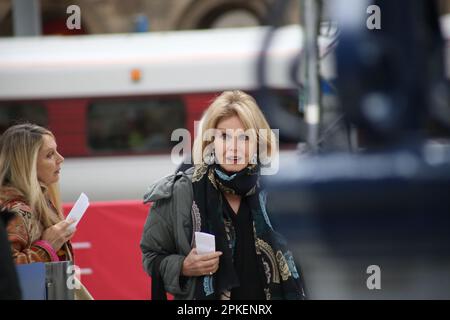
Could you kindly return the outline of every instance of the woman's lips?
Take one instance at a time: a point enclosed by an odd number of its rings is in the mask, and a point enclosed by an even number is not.
[[[237,164],[241,162],[242,161],[242,157],[227,157],[226,159],[227,163]]]

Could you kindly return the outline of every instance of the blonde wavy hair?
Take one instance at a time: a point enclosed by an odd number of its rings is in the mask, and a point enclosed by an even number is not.
[[[237,90],[226,91],[221,94],[213,101],[205,112],[199,125],[198,132],[193,145],[193,163],[197,165],[205,163],[204,157],[205,153],[210,151],[206,148],[212,148],[212,137],[207,133],[212,129],[216,129],[219,122],[223,119],[233,116],[237,116],[243,124],[245,130],[252,129],[256,131],[256,137],[258,146],[265,145],[265,150],[258,149],[258,161],[265,164],[270,163],[271,159],[278,153],[278,146],[276,138],[262,112],[258,106],[254,98],[245,92]]]
[[[37,161],[39,151],[43,144],[43,139],[44,135],[55,136],[48,130],[38,125],[26,123],[12,126],[3,133],[0,139],[0,187],[12,187],[18,190],[41,222],[45,228],[49,227],[64,219],[60,198],[59,187],[57,183],[49,186],[44,186],[39,182],[37,172]],[[57,211],[56,213],[49,207],[48,200],[50,200]]]

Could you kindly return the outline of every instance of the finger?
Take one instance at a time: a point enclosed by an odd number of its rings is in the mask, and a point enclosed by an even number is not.
[[[209,271],[213,273],[217,272],[218,268],[219,270],[219,265],[217,264],[218,265],[214,265]]]
[[[60,229],[65,233],[67,234],[70,233],[74,233],[76,229],[75,225],[71,224],[66,224],[68,225],[62,225],[64,226]]]
[[[76,230],[75,229],[71,229],[70,231],[66,233],[66,238],[70,237],[70,238],[74,235]]]
[[[205,270],[203,274],[206,275],[212,275],[219,269],[214,267],[212,268],[203,269]]]
[[[62,230],[66,230],[70,225],[67,221],[64,220],[55,225],[56,226]]]
[[[201,275],[211,275],[213,274],[213,270],[215,269],[209,268],[200,269],[203,271],[201,271]]]
[[[216,273],[217,269],[215,268],[213,268],[209,270],[208,273],[210,275],[212,275]]]
[[[207,254],[199,255],[200,260],[205,261],[220,257],[222,254],[222,252],[218,251],[213,253]]]
[[[204,261],[198,262],[198,267],[204,269],[210,269],[214,267],[217,263],[217,261],[215,260],[207,260],[209,261]]]
[[[68,227],[69,226],[74,225],[72,224],[76,223],[77,220],[71,219],[67,220],[62,221],[64,222],[63,225]]]

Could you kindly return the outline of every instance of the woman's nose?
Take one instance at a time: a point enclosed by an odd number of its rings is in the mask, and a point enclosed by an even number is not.
[[[238,141],[236,137],[234,137],[228,141],[227,142],[227,150],[232,151],[238,150],[237,149],[237,147]]]

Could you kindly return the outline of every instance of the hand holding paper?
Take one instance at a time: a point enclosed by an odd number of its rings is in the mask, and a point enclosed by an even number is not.
[[[74,220],[75,222],[69,228],[74,229],[77,225],[83,216],[89,206],[89,200],[85,193],[81,193],[80,197],[78,199],[74,205],[72,209],[66,218],[66,222],[70,219]]]
[[[219,267],[219,258],[222,254],[222,252],[215,252],[215,236],[210,234],[199,232],[195,232],[194,237],[195,242],[195,246],[186,257],[183,262],[182,271],[182,275],[190,277],[193,276],[198,276],[211,275],[217,271]],[[204,268],[206,263],[208,267]]]

